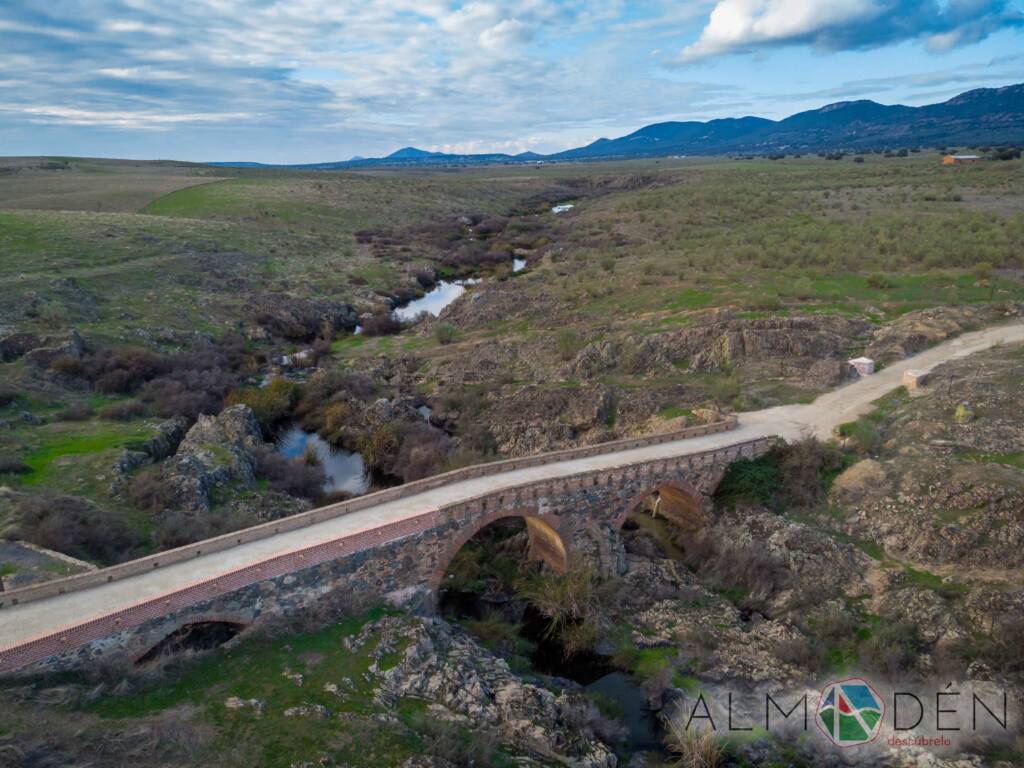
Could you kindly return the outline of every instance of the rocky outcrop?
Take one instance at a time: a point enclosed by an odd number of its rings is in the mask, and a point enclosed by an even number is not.
[[[122,490],[132,472],[141,467],[161,460],[175,453],[186,434],[190,422],[184,416],[177,416],[158,424],[154,435],[135,448],[122,450],[114,464],[113,469],[114,478],[111,484],[111,493],[116,494]]]
[[[902,359],[964,332],[1001,319],[1005,312],[994,306],[975,307],[939,307],[911,312],[875,330],[865,351],[865,355],[878,361],[889,362]]]
[[[511,750],[542,761],[580,768],[613,768],[617,763],[615,756],[582,721],[588,708],[573,694],[564,691],[557,694],[517,678],[502,659],[494,656],[457,628],[443,622],[403,617],[386,617],[364,627],[357,637],[346,641],[354,652],[379,636],[379,642],[371,654],[374,661],[369,670],[375,681],[375,700],[390,708],[402,699],[411,698],[430,702],[430,712],[436,719],[447,720],[484,732],[490,731]]]
[[[44,345],[44,341],[37,335],[30,333],[11,333],[0,338],[0,362],[9,362],[18,359],[30,351]]]
[[[56,358],[64,356],[75,358],[80,358],[85,350],[85,344],[78,332],[73,330],[64,338],[46,338],[42,340],[41,345],[35,347],[24,353],[22,359],[28,364],[42,370],[46,370]]]
[[[247,486],[255,481],[256,453],[263,445],[261,429],[253,411],[247,405],[236,405],[226,408],[216,416],[201,415],[182,440],[166,471],[180,507],[187,511],[196,512],[209,510],[211,491],[232,481]]]
[[[350,304],[315,298],[300,298],[284,294],[261,294],[250,297],[252,311],[258,324],[274,336],[295,340],[310,340],[318,334],[326,335],[341,330],[353,331],[358,321],[356,312]]]
[[[614,420],[616,412],[616,402],[609,388],[601,385],[580,387],[522,387],[512,394],[493,398],[488,419],[491,432],[501,452],[510,455],[522,455],[561,448],[574,443],[588,444],[610,439],[609,428]]]

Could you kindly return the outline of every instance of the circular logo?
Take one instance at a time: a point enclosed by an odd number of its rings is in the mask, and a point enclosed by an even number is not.
[[[885,709],[882,699],[866,680],[859,678],[849,678],[828,684],[822,691],[815,718],[817,726],[832,742],[841,747],[854,746],[872,741],[879,733]]]

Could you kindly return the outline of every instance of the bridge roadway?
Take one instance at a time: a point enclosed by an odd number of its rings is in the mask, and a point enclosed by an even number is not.
[[[33,639],[61,631],[201,581],[211,580],[237,569],[266,561],[273,557],[408,518],[484,494],[540,480],[560,478],[596,470],[616,468],[725,447],[760,437],[775,436],[790,440],[809,432],[825,439],[837,426],[872,410],[872,402],[900,385],[903,372],[909,369],[929,370],[941,363],[987,349],[995,344],[1024,342],[1024,323],[1019,322],[963,335],[891,365],[873,375],[842,386],[805,405],[790,405],[739,414],[737,427],[733,430],[643,447],[519,469],[458,482],[257,540],[118,580],[10,606],[0,609],[0,652],[13,649]]]

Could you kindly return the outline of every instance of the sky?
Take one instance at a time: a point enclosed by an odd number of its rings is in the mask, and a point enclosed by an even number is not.
[[[482,0],[467,2],[432,0],[5,0],[0,5],[0,155],[45,155],[298,163],[380,156],[407,145],[447,152],[552,152],[627,133],[652,122],[752,115],[776,119],[836,101],[863,98],[914,105],[934,103],[975,87],[995,87],[1024,81],[1024,0]]]

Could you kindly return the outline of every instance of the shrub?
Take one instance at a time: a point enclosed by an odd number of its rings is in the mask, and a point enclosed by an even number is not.
[[[244,404],[251,408],[267,433],[273,426],[288,416],[298,401],[301,391],[299,385],[284,378],[275,378],[266,387],[237,389],[229,393],[225,401],[226,406]]]
[[[582,346],[582,340],[578,332],[573,329],[567,328],[559,331],[555,337],[555,347],[560,358],[565,361],[571,360],[578,352]]]
[[[417,423],[409,426],[402,435],[400,447],[393,466],[388,470],[392,474],[397,474],[405,483],[435,474],[443,469],[450,446],[450,440],[444,432],[425,423]]]
[[[865,663],[886,674],[892,679],[906,674],[914,668],[923,649],[923,644],[916,625],[910,622],[902,621],[881,624],[861,646],[861,656]]]
[[[128,495],[129,499],[135,507],[156,514],[162,513],[174,506],[176,499],[173,487],[160,475],[159,470],[143,471],[133,478],[128,489]]]
[[[295,496],[316,500],[321,494],[326,478],[322,466],[309,464],[301,458],[290,459],[266,447],[256,454],[256,468],[258,476],[267,480],[269,489]]]
[[[123,402],[115,403],[103,409],[99,412],[100,417],[108,420],[119,421],[127,421],[144,415],[146,411],[145,406],[137,400],[131,400]]]
[[[160,551],[187,545],[213,537],[228,531],[219,527],[217,520],[208,515],[199,515],[179,510],[168,510],[161,516],[153,533],[153,542]]]
[[[717,768],[723,763],[724,751],[713,730],[698,730],[687,727],[687,714],[685,708],[680,707],[666,720],[667,730],[665,737],[666,747],[677,756],[676,764],[681,768]]]
[[[57,419],[63,421],[84,421],[91,417],[93,413],[92,407],[85,403],[77,403],[69,406],[56,414]]]
[[[441,323],[434,328],[434,337],[437,342],[443,345],[449,344],[453,342],[457,334],[457,329],[453,324],[447,323]]]
[[[120,394],[133,392],[145,382],[171,369],[171,360],[143,348],[124,347],[102,349],[78,359],[60,355],[52,361],[50,366],[56,373],[83,378],[92,384],[95,390],[109,394]]]
[[[0,407],[4,407],[16,401],[19,397],[19,393],[15,390],[4,387],[0,387]]]
[[[397,455],[401,442],[401,428],[396,422],[388,422],[374,429],[360,438],[358,448],[366,464],[370,467],[386,471],[391,464],[391,458]]]
[[[800,440],[775,449],[783,478],[783,490],[786,502],[800,506],[810,506],[823,501],[827,490],[827,484],[844,465],[844,456],[837,448],[827,445],[812,437],[805,437]]]
[[[863,454],[875,454],[882,447],[883,437],[878,425],[869,419],[861,419],[844,426],[843,435],[850,438],[859,452]]]
[[[393,335],[401,332],[404,327],[403,323],[391,312],[379,312],[363,322],[362,327],[362,333],[367,336],[371,337],[376,336]]]
[[[4,456],[0,455],[0,475],[5,474],[24,474],[31,471],[31,467],[18,458],[11,456]]]
[[[734,404],[741,394],[741,388],[739,382],[734,375],[728,374],[720,374],[709,378],[708,383],[708,392],[712,400],[721,407],[725,407]]]
[[[867,283],[870,288],[878,290],[891,289],[894,284],[892,280],[886,276],[880,273],[872,273],[867,279]]]
[[[140,534],[126,523],[124,519],[87,501],[75,497],[45,494],[25,498],[18,503],[16,524],[18,536],[40,546],[77,557],[107,565],[125,561],[137,556],[143,542]]]
[[[591,566],[575,561],[570,563],[564,574],[545,572],[528,575],[517,580],[514,586],[518,596],[533,605],[549,622],[544,634],[549,637],[560,637],[567,658],[594,647],[600,636],[601,606],[608,602],[615,587],[614,582],[600,582]]]
[[[152,406],[154,412],[165,419],[179,414],[193,420],[200,414],[217,414],[222,408],[225,395],[237,384],[237,377],[224,368],[225,359],[214,353],[203,355],[193,355],[181,356],[175,360],[175,369],[147,383],[140,389],[140,400]]]
[[[788,506],[806,507],[815,505],[824,499],[831,479],[846,463],[842,452],[810,436],[796,442],[775,447],[766,455],[753,459],[741,459],[731,464],[715,492],[715,499],[720,504],[733,505],[740,501],[759,504],[778,512]]]
[[[500,739],[488,730],[470,729],[451,721],[439,719],[425,712],[415,711],[407,717],[409,726],[421,739],[425,754],[449,764],[461,766],[489,766],[500,765],[500,754],[497,749]]]
[[[366,375],[334,371],[318,371],[303,386],[300,399],[295,408],[295,413],[301,417],[312,413],[325,404],[340,397],[348,396],[357,399],[363,399],[374,393],[374,384]]]
[[[1018,673],[1024,671],[1024,643],[1020,642],[1024,634],[1024,616],[1003,616],[994,621],[990,631],[980,643],[980,655],[995,668],[1008,673]]]

